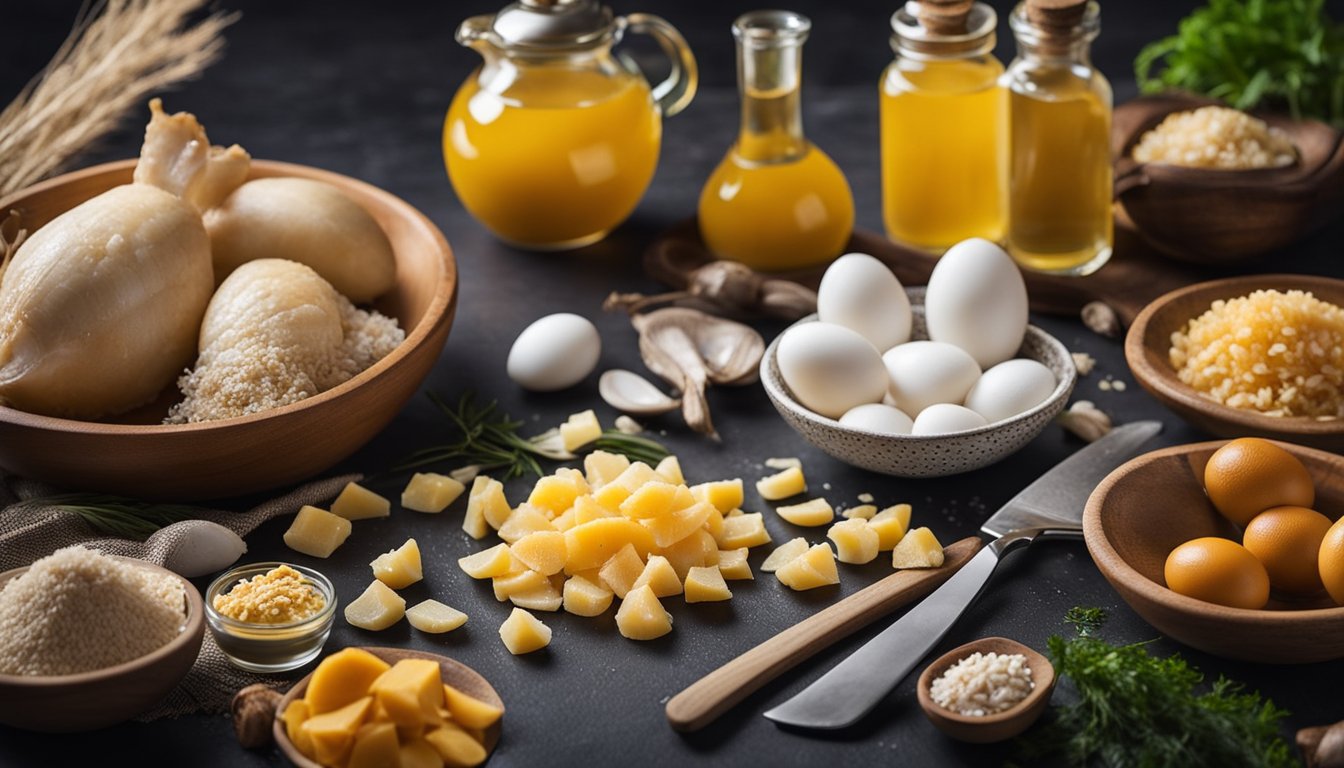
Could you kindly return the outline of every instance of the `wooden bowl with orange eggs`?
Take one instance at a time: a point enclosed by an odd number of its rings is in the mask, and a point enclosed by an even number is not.
[[[1221,657],[1273,664],[1311,663],[1344,658],[1344,610],[1324,589],[1305,594],[1290,594],[1274,588],[1264,608],[1231,607],[1190,597],[1169,589],[1163,571],[1172,550],[1201,536],[1243,541],[1240,528],[1217,511],[1205,489],[1205,469],[1212,455],[1229,441],[1216,441],[1165,448],[1137,457],[1112,472],[1090,495],[1082,523],[1088,551],[1105,577],[1132,609],[1161,632],[1189,646]],[[1344,583],[1344,523],[1338,523],[1344,510],[1344,456],[1291,444],[1273,442],[1304,464],[1314,486],[1313,508],[1334,522],[1325,540],[1341,550],[1328,567],[1337,571],[1326,580]],[[1320,555],[1318,551],[1298,553],[1303,557]],[[1288,477],[1291,472],[1277,472],[1275,476]]]

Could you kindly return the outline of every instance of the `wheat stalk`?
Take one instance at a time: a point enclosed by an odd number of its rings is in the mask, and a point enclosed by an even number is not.
[[[82,7],[72,30],[43,71],[30,81],[0,115],[0,196],[21,189],[64,168],[71,159],[113,130],[130,109],[143,104],[146,97],[177,82],[195,77],[222,54],[224,43],[220,32],[237,19],[238,14],[213,14],[188,27],[184,22],[210,0],[98,0]]]

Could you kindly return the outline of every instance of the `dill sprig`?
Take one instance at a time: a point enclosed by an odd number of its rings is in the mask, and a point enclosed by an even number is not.
[[[142,541],[163,527],[180,521],[199,517],[203,509],[192,506],[149,502],[119,496],[91,493],[66,493],[30,499],[31,503],[59,509],[78,515],[90,528],[101,534]]]

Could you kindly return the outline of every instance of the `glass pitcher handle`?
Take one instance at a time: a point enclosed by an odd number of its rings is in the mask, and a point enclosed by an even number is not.
[[[652,95],[665,117],[670,117],[682,111],[694,97],[698,83],[698,67],[689,46],[681,34],[670,24],[659,16],[643,13],[634,13],[625,17],[628,31],[652,36],[658,43],[670,61],[671,70],[667,78],[652,88]]]

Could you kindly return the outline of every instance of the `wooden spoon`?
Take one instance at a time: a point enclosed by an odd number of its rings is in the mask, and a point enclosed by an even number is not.
[[[666,706],[666,715],[674,730],[689,732],[703,728],[754,691],[818,652],[899,607],[923,598],[949,578],[981,548],[983,541],[973,535],[946,547],[944,565],[935,569],[901,570],[834,604],[763,642],[705,676],[672,698]]]

